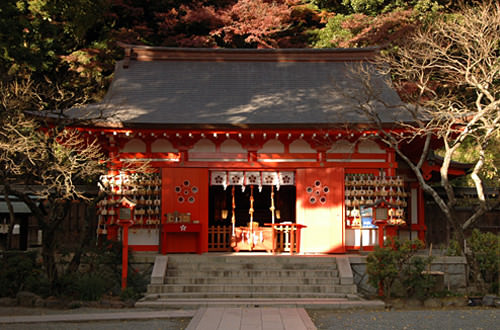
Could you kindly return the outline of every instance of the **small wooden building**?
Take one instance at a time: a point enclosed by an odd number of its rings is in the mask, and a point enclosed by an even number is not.
[[[422,191],[408,170],[401,167],[394,152],[383,144],[367,118],[357,110],[356,101],[347,95],[362,91],[362,80],[351,73],[348,67],[365,61],[375,54],[375,49],[192,49],[131,46],[126,47],[126,58],[117,64],[113,82],[102,103],[71,110],[74,116],[93,119],[89,125],[78,127],[83,131],[98,138],[104,149],[115,161],[115,167],[103,180],[103,186],[110,191],[109,197],[100,204],[99,232],[120,240],[119,203],[124,196],[134,203],[133,224],[129,230],[127,244],[134,250],[179,253],[222,251],[288,251],[306,253],[343,253],[350,250],[371,249],[387,236],[425,239],[424,204]],[[381,76],[371,80],[384,102],[372,103],[388,130],[396,122],[409,120],[405,111],[387,107],[401,102],[396,92],[386,86]],[[120,166],[126,161],[149,161],[156,172],[150,175],[120,172]]]

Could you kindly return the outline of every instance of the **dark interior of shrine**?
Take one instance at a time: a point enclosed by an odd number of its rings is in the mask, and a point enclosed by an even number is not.
[[[288,222],[295,223],[296,186],[282,186],[278,189],[274,186],[263,186],[260,192],[258,186],[246,186],[244,190],[239,186],[229,186],[225,189],[221,186],[210,186],[209,191],[209,225],[214,226],[231,225],[232,214],[233,210],[232,206],[233,190],[235,205],[234,212],[236,221],[235,226],[247,226],[250,221],[250,200],[252,195],[254,200],[253,205],[253,223],[257,222],[261,226],[272,221],[272,214],[271,210],[272,202],[272,198],[274,199],[275,215],[275,223]]]

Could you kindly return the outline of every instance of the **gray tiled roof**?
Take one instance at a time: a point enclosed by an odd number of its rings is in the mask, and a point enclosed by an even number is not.
[[[356,101],[345,94],[362,95],[361,82],[350,73],[346,62],[317,62],[229,61],[225,62],[211,61],[141,61],[131,60],[126,69],[121,62],[117,63],[114,79],[106,96],[101,103],[72,110],[74,116],[95,116],[97,111],[104,111],[104,116],[110,116],[112,121],[131,124],[266,124],[329,124],[362,123],[368,122],[367,118],[356,109]],[[387,104],[396,105],[401,102],[397,94],[384,83],[382,77],[378,77],[371,81]],[[401,110],[389,109],[379,103],[374,103],[380,118],[386,123],[409,120]]]

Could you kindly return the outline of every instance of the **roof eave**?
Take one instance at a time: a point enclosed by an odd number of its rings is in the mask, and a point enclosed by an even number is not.
[[[202,61],[225,62],[237,61],[266,62],[331,62],[362,61],[373,59],[378,53],[379,47],[359,48],[312,49],[311,48],[301,49],[296,48],[280,49],[237,49],[215,48],[182,48],[158,47],[118,43],[125,51],[125,61],[133,60],[142,61]]]

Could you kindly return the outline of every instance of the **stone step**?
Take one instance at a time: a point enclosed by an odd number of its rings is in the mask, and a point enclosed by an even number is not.
[[[284,282],[284,277],[251,277],[247,278],[237,277],[208,277],[204,276],[200,277],[171,277],[167,277],[164,284],[220,284],[242,284],[246,283],[259,284],[273,284],[277,285]],[[337,277],[299,277],[297,278],[293,278],[293,283],[304,285],[310,285],[314,284],[319,285],[329,285],[340,284],[340,279]],[[290,282],[292,278],[288,277],[285,281]]]
[[[302,278],[325,277],[331,277],[338,278],[338,270],[317,270],[313,269],[291,270],[236,270],[228,270],[221,268],[204,271],[187,271],[172,269],[167,267],[166,277],[190,277],[194,278],[209,277],[221,277],[254,278],[259,277],[270,278],[274,278],[278,277],[283,278]]]
[[[256,263],[262,264],[266,263],[271,264],[303,263],[308,264],[326,263],[336,265],[336,257],[325,255],[312,256],[298,255],[293,256],[287,255],[240,255],[206,255],[184,254],[177,255],[175,254],[169,254],[169,263],[175,264],[180,263],[184,264],[191,263],[208,263],[241,264],[258,264]]]
[[[274,284],[195,284],[187,284],[185,285],[149,285],[147,291],[149,293],[224,293],[228,292],[237,293],[254,293],[258,292],[267,293],[328,293],[355,293],[355,286],[339,285],[312,285],[282,284],[278,285]]]
[[[180,299],[206,299],[208,298],[215,299],[256,298],[261,299],[280,299],[287,298],[285,299],[312,298],[326,298],[330,299],[339,298],[345,298],[349,295],[353,295],[353,293],[329,293],[307,292],[292,293],[288,292],[206,292],[202,293],[186,292],[181,292],[177,293],[147,293],[143,299],[145,301]]]
[[[152,284],[148,286],[147,296],[142,300],[149,303],[156,300],[157,306],[170,306],[179,308],[183,305],[200,306],[207,305],[209,300],[220,302],[237,299],[251,301],[258,299],[279,300],[295,306],[298,299],[345,299],[349,297],[357,297],[357,288],[354,284],[341,281],[336,257],[326,256],[306,256],[236,255],[193,255],[169,255],[163,284]],[[169,304],[176,300],[179,304]]]
[[[149,308],[168,309],[172,308],[179,309],[196,309],[202,307],[301,307],[313,309],[319,309],[342,310],[346,309],[357,310],[383,310],[385,306],[384,302],[377,300],[363,300],[356,296],[350,296],[339,298],[211,298],[189,299],[175,298],[152,300],[141,300],[136,303],[135,307]]]
[[[263,263],[258,263],[252,264],[247,261],[244,263],[216,263],[212,262],[198,263],[174,263],[169,260],[168,265],[168,269],[187,271],[208,271],[222,268],[226,270],[301,270],[313,268],[319,270],[336,270],[337,267],[335,263]]]

